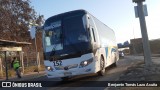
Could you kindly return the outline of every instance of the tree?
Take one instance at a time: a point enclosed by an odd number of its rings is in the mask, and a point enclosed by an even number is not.
[[[28,0],[0,0],[0,32],[1,30],[0,37],[2,39],[14,40],[19,41],[28,41],[30,40],[29,35],[28,29],[29,27],[29,22],[36,22],[37,24],[41,24],[43,21],[43,15],[37,15],[35,11],[30,5],[30,1]]]

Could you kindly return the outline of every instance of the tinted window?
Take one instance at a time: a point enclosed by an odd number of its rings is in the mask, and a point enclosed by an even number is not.
[[[88,42],[88,39],[86,31],[83,24],[82,17],[83,16],[74,16],[66,18],[64,20],[64,25],[65,39],[64,37],[65,41],[65,45],[74,44],[84,42]]]

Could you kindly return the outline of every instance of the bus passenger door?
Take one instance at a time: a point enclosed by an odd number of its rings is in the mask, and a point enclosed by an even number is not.
[[[96,38],[95,31],[94,27],[90,25],[90,32],[91,42],[93,50],[93,52],[96,48],[97,50],[97,43],[95,42],[97,42]]]

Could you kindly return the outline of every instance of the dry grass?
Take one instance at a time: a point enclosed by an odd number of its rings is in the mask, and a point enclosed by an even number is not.
[[[24,74],[28,73],[29,72],[38,72],[38,66],[31,66],[29,67],[25,67]],[[39,69],[39,71],[44,71],[45,70],[44,65],[41,65]]]

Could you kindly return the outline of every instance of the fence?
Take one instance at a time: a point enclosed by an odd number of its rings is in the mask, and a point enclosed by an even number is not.
[[[14,70],[13,70],[11,66],[11,61],[12,63],[13,57],[17,56],[15,57],[19,58],[17,59],[20,60],[20,65],[23,66],[23,72],[30,71],[26,69],[32,68],[31,69],[34,67],[34,70],[36,66],[37,68],[44,65],[43,58],[43,54],[42,52],[38,52],[37,56],[38,55],[40,57],[36,58],[36,54],[35,52],[21,52],[23,53],[17,52],[7,52],[6,55],[7,66],[8,70],[9,76],[13,76],[9,74],[12,74]],[[0,78],[5,76],[5,67],[6,69],[5,62],[5,54],[4,52],[0,52]],[[21,55],[19,54],[23,54],[23,57],[20,57]],[[23,58],[23,61],[22,59]]]

